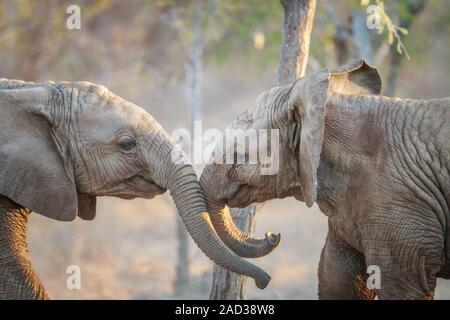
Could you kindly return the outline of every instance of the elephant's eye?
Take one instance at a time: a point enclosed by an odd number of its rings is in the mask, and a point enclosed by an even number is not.
[[[129,138],[127,138],[119,141],[119,145],[122,150],[125,151],[131,151],[136,147],[136,143],[133,139]]]

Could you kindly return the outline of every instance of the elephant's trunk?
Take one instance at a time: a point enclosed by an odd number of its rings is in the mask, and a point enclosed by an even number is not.
[[[281,237],[280,234],[275,234],[268,231],[265,235],[265,239],[255,239],[244,233],[236,226],[231,216],[229,208],[225,206],[220,209],[213,205],[208,205],[208,210],[210,213],[210,217],[215,230],[224,243],[233,251],[241,257],[250,258],[256,258],[264,256],[270,253],[278,246]]]
[[[206,206],[202,191],[198,182],[196,173],[191,165],[173,163],[171,157],[170,153],[173,148],[173,143],[167,140],[165,143],[169,151],[164,162],[170,164],[166,171],[164,180],[166,184],[162,186],[169,189],[173,198],[182,220],[194,241],[197,245],[204,253],[209,258],[218,265],[233,272],[251,277],[255,280],[257,286],[262,289],[266,287],[270,281],[270,276],[263,270],[232,252],[221,240],[214,229],[209,215],[206,210]]]
[[[206,199],[208,210],[210,214],[211,221],[217,233],[221,239],[230,249],[241,257],[252,258],[257,258],[268,254],[274,250],[278,245],[281,237],[280,234],[275,234],[268,231],[265,235],[265,239],[255,239],[244,233],[236,226],[231,216],[229,209],[224,204],[214,200],[212,196],[208,196],[209,192],[205,192]],[[201,181],[202,186],[205,186],[204,189],[206,191],[210,182],[209,179],[215,179],[210,174],[208,167],[206,167],[202,174]]]
[[[26,236],[26,232],[28,217],[30,210],[20,207],[4,196],[0,196],[0,300],[7,299],[49,299],[42,284],[35,273],[28,258],[28,252]]]

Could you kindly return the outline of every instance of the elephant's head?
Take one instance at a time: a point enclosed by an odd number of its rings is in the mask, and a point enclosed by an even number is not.
[[[216,263],[232,271],[253,277],[261,289],[269,283],[270,277],[262,270],[233,253],[219,238],[211,224],[201,189],[192,166],[174,156],[179,154],[177,147],[158,122],[149,114],[139,107],[115,95],[102,86],[86,82],[37,84],[3,80],[0,84],[0,194],[4,195],[21,205],[53,219],[67,221],[73,220],[77,215],[84,219],[93,219],[95,215],[96,196],[115,196],[127,199],[138,197],[150,198],[169,190],[175,202],[184,224],[194,240],[204,253]]]
[[[264,174],[263,165],[259,156],[256,163],[235,163],[231,164],[217,163],[217,159],[206,166],[199,180],[205,194],[211,218],[218,233],[227,245],[242,256],[255,254],[255,245],[265,248],[268,253],[268,245],[262,240],[248,239],[237,230],[224,207],[226,205],[233,207],[243,207],[253,202],[260,202],[275,198],[283,198],[291,195],[312,207],[317,197],[317,180],[316,175],[319,164],[324,134],[326,107],[329,95],[333,92],[349,94],[381,94],[381,81],[377,71],[360,60],[330,71],[322,70],[299,79],[292,85],[284,87],[276,87],[260,95],[252,106],[238,117],[229,127],[233,129],[255,129],[278,130],[278,148],[271,148],[278,156],[278,170],[272,175]],[[238,148],[235,152],[235,159],[249,158],[250,149]],[[259,140],[258,148],[266,148],[263,138]],[[227,235],[234,232],[238,235],[232,239]],[[235,241],[240,235],[240,242]],[[277,145],[271,142],[271,146]]]

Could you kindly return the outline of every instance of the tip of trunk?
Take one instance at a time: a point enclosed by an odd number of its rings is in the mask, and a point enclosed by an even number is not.
[[[263,272],[259,277],[254,279],[257,287],[260,289],[265,289],[268,285],[270,283],[271,279],[270,275],[265,272]]]
[[[278,233],[267,232],[264,239],[251,238],[247,233],[242,232],[240,228],[244,228],[249,225],[249,219],[251,214],[255,214],[250,210],[254,210],[254,207],[248,207],[245,209],[241,209],[240,216],[234,216],[233,218],[227,206],[219,210],[211,210],[210,217],[215,230],[227,247],[240,256],[246,258],[258,258],[266,255],[272,252],[279,244],[282,236]],[[235,219],[239,226],[235,225]]]

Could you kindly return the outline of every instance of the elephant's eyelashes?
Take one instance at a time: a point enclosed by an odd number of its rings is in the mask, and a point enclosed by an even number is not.
[[[127,152],[131,151],[136,148],[136,143],[134,139],[128,137],[120,140],[119,141],[119,145],[122,150]]]

